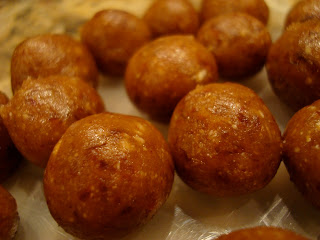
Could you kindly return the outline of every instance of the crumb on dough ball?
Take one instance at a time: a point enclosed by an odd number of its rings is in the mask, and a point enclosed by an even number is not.
[[[123,236],[145,224],[165,202],[171,190],[174,176],[174,168],[168,145],[159,131],[147,121],[141,118],[117,114],[103,113],[87,117],[71,125],[54,148],[45,171],[44,182],[44,190],[49,209],[53,217],[64,230],[80,238],[91,239],[116,239]]]
[[[32,79],[25,80],[20,88],[15,94],[8,104],[0,108],[1,117],[15,145],[21,154],[29,161],[41,167],[45,167],[53,148],[70,124],[86,116],[104,111],[104,104],[101,98],[98,94],[95,89],[79,78],[63,76],[51,76],[44,78],[40,78],[36,80]]]
[[[19,223],[19,216],[17,210],[17,206],[16,201],[12,195],[4,188],[0,185],[0,235],[0,239],[3,240],[12,240],[14,237],[17,231]]]
[[[280,38],[271,46],[266,63],[266,67],[269,81],[276,95],[284,102],[294,110],[298,110],[312,103],[320,98],[320,70],[319,72],[320,64],[320,50],[319,46],[320,42],[320,24],[319,20],[312,19],[303,23],[295,23],[289,26]]]
[[[178,174],[185,183],[196,190],[216,196],[234,196],[254,192],[264,187],[269,183],[276,173],[280,163],[281,138],[278,126],[271,113],[260,98],[250,89],[242,85],[229,83],[215,83],[199,87],[192,91],[179,102],[172,116],[169,128],[168,140]]]
[[[127,12],[120,10],[110,10],[101,11],[95,14],[92,19],[85,23],[81,32],[81,38],[85,45],[87,45],[97,62],[98,66],[103,72],[114,75],[122,75],[129,59],[134,53],[138,49],[143,45],[151,40],[151,33],[147,24],[141,19]]]
[[[179,100],[198,85],[214,82],[218,80],[218,72],[215,60],[208,50],[195,40],[193,36],[178,35],[159,38],[141,48],[135,54],[131,59],[126,70],[125,79],[126,90],[133,103],[141,110],[146,112],[156,118],[165,118],[170,117],[175,107]]]
[[[215,57],[217,61],[219,73],[221,77],[234,79],[248,77],[254,75],[262,69],[266,60],[269,48],[271,45],[271,38],[269,33],[265,26],[260,21],[253,17],[244,13],[230,13],[228,14],[220,15],[205,22],[199,30],[197,38],[204,46],[208,48]]]
[[[152,32],[154,37],[157,37],[165,35],[182,34],[194,34],[198,31],[199,23],[198,14],[192,5],[188,0],[156,0],[150,7],[146,12],[144,16],[144,19],[149,26]]]
[[[320,20],[320,1],[318,0],[301,0],[303,1],[299,1],[292,7],[287,15],[285,22],[285,27],[287,27],[293,23],[296,22],[304,22],[311,19],[316,18],[319,22]]]
[[[297,234],[289,230],[284,229],[276,227],[271,227],[259,226],[261,227],[256,227],[243,229],[234,231],[228,234],[222,235],[215,240],[258,240],[256,239],[263,240],[308,240],[308,239]]]
[[[287,168],[291,180],[306,199],[310,201],[315,207],[320,208],[320,175],[319,177],[320,166],[320,100],[318,100],[310,105],[299,110],[290,120],[283,135],[284,142],[283,143],[283,160]]]
[[[72,77],[77,77],[81,78],[94,87],[96,87],[98,83],[98,71],[93,57],[86,47],[80,42],[75,40],[68,35],[60,34],[46,34],[29,38],[18,45],[14,51],[11,61],[11,83],[13,94],[21,87],[23,81],[29,78],[35,79],[45,77],[52,75],[66,75]]]
[[[209,19],[217,16],[223,14],[238,12],[242,12],[252,16],[258,19],[265,25],[267,24],[269,16],[269,9],[267,5],[264,0],[203,0],[202,3],[200,14],[202,22],[203,22]]]
[[[21,156],[15,147],[5,126],[1,117],[0,118],[0,183],[2,182],[12,175],[12,174],[16,169],[21,159]],[[0,107],[7,104],[9,101],[8,97],[2,92],[0,90]]]

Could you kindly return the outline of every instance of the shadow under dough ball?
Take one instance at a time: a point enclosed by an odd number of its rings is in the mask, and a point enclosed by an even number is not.
[[[283,135],[284,142],[283,143],[283,160],[287,168],[291,180],[306,199],[319,209],[320,207],[320,175],[319,177],[320,166],[320,100],[318,100],[311,105],[303,108],[296,113],[290,120]]]
[[[13,94],[21,87],[23,81],[29,78],[35,79],[55,75],[64,75],[72,77],[77,77],[81,78],[93,87],[97,87],[98,81],[98,71],[93,57],[86,47],[80,42],[75,40],[68,35],[58,34],[46,34],[28,38],[17,46],[14,51],[11,60],[11,83]]]
[[[32,79],[25,80],[20,88],[15,94],[8,104],[4,106],[0,109],[1,116],[6,127],[15,145],[21,154],[29,161],[41,167],[45,167],[53,148],[67,128],[74,122],[86,116],[104,111],[104,103],[94,88],[93,88],[79,78],[75,78],[63,76],[51,76],[46,78]]]
[[[271,45],[271,38],[269,33],[265,26],[257,19],[249,15],[242,13],[229,13],[213,18],[204,23],[197,33],[197,38],[215,57],[218,65],[219,75],[224,78],[237,79],[252,76],[262,69],[266,60],[269,49]]]
[[[267,24],[269,16],[269,9],[267,5],[264,0],[203,0],[200,12],[201,20],[203,22],[219,15],[224,14],[238,12],[242,12],[252,16],[261,21],[265,25]]]
[[[258,95],[248,88],[239,84],[227,83],[214,83],[198,87],[183,98],[176,107],[170,122],[168,140],[178,174],[184,182],[195,190],[217,196],[235,196],[254,192],[266,186],[277,172],[281,159],[280,155],[281,147],[281,137],[279,128],[271,113]]]
[[[3,240],[10,240],[14,239],[14,237],[18,229],[19,221],[19,216],[17,210],[17,206],[16,201],[10,193],[4,188],[0,185],[0,235],[0,239]]]
[[[141,110],[156,118],[169,118],[180,99],[199,84],[205,84],[218,81],[218,72],[215,59],[208,50],[195,40],[193,36],[177,35],[159,38],[139,49],[130,60],[125,75],[125,84],[127,92],[132,102]]]
[[[263,240],[308,240],[308,239],[293,232],[289,230],[284,229],[275,227],[271,227],[259,226],[261,227],[256,227],[243,229],[234,231],[228,234],[220,236],[215,240],[258,240],[256,239]]]
[[[141,118],[117,114],[103,113],[87,117],[71,125],[55,147],[50,157],[44,176],[44,190],[49,209],[53,217],[66,232],[83,239],[117,239],[142,226],[152,218],[157,211],[165,202],[171,190],[174,177],[174,167],[167,143],[159,131],[147,121]]]
[[[16,169],[21,159],[22,159],[20,154],[17,150],[13,143],[9,134],[5,126],[1,117],[0,118],[0,183],[7,179],[10,175],[11,176]],[[9,100],[5,94],[0,91],[0,107],[6,105],[9,101]]]
[[[279,39],[271,46],[266,63],[266,68],[269,81],[276,95],[284,102],[294,110],[297,110],[312,103],[320,98],[320,57],[320,50],[319,46],[320,42],[320,24],[319,20],[314,19],[301,23],[297,23],[291,24]]]
[[[150,7],[146,12],[144,16],[144,20],[149,26],[152,32],[154,37],[165,35],[182,34],[195,34],[199,27],[199,21],[198,14],[191,3],[187,0],[156,0]]]
[[[134,53],[137,50],[146,43],[151,40],[151,32],[147,24],[141,19],[127,12],[119,10],[110,10],[101,11],[95,14],[92,19],[85,23],[81,31],[81,38],[84,44],[89,48],[95,59],[99,67],[103,72],[114,75],[122,75],[129,59]]]

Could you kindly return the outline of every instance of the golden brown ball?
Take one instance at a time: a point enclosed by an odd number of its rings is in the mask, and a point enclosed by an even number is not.
[[[291,180],[306,199],[310,201],[316,207],[320,208],[320,178],[319,174],[320,168],[320,112],[320,100],[318,100],[311,105],[303,108],[294,115],[289,122],[283,135],[284,140],[283,145],[283,159],[289,173]]]
[[[204,46],[208,48],[215,57],[217,61],[219,73],[222,77],[234,79],[252,76],[261,70],[263,67],[267,57],[268,51],[271,45],[271,38],[269,32],[263,24],[252,16],[242,13],[230,13],[228,14],[220,15],[205,22],[199,30],[197,38]]]
[[[293,232],[289,230],[284,229],[275,227],[252,227],[254,228],[249,228],[245,229],[237,230],[225,235],[220,236],[215,240],[258,240],[256,239],[263,240],[308,240],[308,239]]]
[[[102,113],[85,118],[71,125],[53,150],[45,172],[44,185],[45,194],[49,209],[53,217],[65,231],[77,237],[87,239],[116,239],[123,236],[145,224],[165,202],[171,190],[174,176],[174,168],[168,146],[160,132],[147,121],[137,117],[107,113]]]
[[[211,18],[222,14],[238,12],[242,12],[250,15],[258,19],[265,25],[267,24],[269,16],[269,9],[267,5],[264,0],[203,0],[202,3],[200,15],[203,22]]]
[[[177,35],[159,38],[146,45],[136,52],[130,61],[126,70],[125,79],[126,90],[131,100],[138,108],[154,117],[166,118],[171,115],[176,105],[180,99],[199,84],[205,84],[218,81],[218,73],[216,63],[214,58],[208,50],[195,40],[193,36]]]
[[[197,32],[199,25],[199,19],[198,14],[192,5],[188,0],[156,0],[150,7],[146,12],[144,16],[144,19],[149,26],[152,32],[154,37],[157,37],[165,35],[182,34],[194,34]]]
[[[96,87],[98,83],[98,73],[96,64],[91,54],[85,46],[80,42],[75,40],[67,35],[61,34],[46,34],[29,38],[18,45],[14,51],[11,61],[11,83],[13,94],[21,87],[23,81],[29,78],[35,79],[45,77],[52,75],[66,75],[72,77],[77,77],[81,78],[94,87]]]
[[[92,19],[85,23],[81,32],[81,38],[85,45],[87,45],[97,62],[98,66],[103,72],[115,75],[122,75],[129,59],[134,53],[137,50],[143,45],[151,40],[151,32],[147,24],[141,19],[127,12],[120,10],[110,10],[101,11],[95,14]]]
[[[16,201],[10,193],[4,188],[0,185],[0,235],[0,239],[3,240],[12,240],[14,237],[17,231],[19,223],[19,218],[17,210],[17,206]]]
[[[68,127],[74,122],[86,116],[104,111],[104,105],[102,100],[94,88],[93,88],[81,79],[64,76],[52,76],[45,78],[40,78],[36,80],[30,79],[24,81],[21,87],[12,98],[9,103],[1,108],[1,114],[4,123],[16,147],[26,159],[39,166],[45,167],[54,146]]]
[[[281,141],[280,131],[271,113],[261,99],[250,89],[242,85],[230,83],[216,83],[198,87],[192,91],[179,102],[173,114],[170,122],[168,139],[175,163],[177,173],[185,183],[196,190],[216,196],[234,196],[254,192],[264,187],[269,183],[276,173],[280,163]]]
[[[320,98],[320,74],[319,70],[320,66],[320,50],[319,46],[320,40],[320,22],[314,19],[301,23],[295,23],[291,25],[275,43],[271,46],[266,63],[268,78],[275,93],[279,98],[294,110],[298,110],[303,107],[312,103]]]

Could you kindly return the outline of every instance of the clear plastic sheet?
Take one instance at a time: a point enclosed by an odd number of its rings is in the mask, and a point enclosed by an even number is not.
[[[266,188],[255,193],[233,198],[215,198],[193,191],[188,187],[176,176],[172,192],[167,202],[149,223],[139,231],[125,238],[127,240],[143,240],[147,239],[160,240],[208,240],[236,229],[258,225],[275,226],[290,229],[312,239],[320,239],[320,212],[305,201],[290,181],[285,168],[282,164],[276,176]],[[106,8],[115,8],[127,10],[138,16],[142,15],[152,0],[58,0],[44,1],[28,0],[22,1],[0,0],[0,18],[1,22],[0,35],[0,89],[11,96],[9,68],[10,70],[10,58],[14,47],[26,37],[42,33],[61,33],[65,32],[77,38],[79,27],[97,11]],[[52,218],[47,208],[43,192],[42,178],[44,171],[24,161],[15,175],[4,184],[16,199],[20,216],[20,224],[16,240],[57,240],[76,239],[63,231]],[[146,115],[139,112],[130,102],[125,92],[122,79],[111,79],[106,76],[101,76],[99,90],[109,111],[140,116],[149,119]],[[282,131],[293,113],[273,94],[267,80],[265,70],[253,77],[240,82],[251,88],[261,96],[274,115]],[[297,0],[266,0],[270,10],[270,18],[268,26],[274,41],[281,34],[285,15],[289,9]],[[153,122],[163,134],[167,135],[167,124]],[[200,0],[192,0],[195,7],[199,9]]]

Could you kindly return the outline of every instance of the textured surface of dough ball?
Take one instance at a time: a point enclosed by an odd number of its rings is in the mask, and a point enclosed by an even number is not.
[[[271,46],[266,63],[268,78],[275,93],[279,98],[294,110],[298,110],[303,107],[312,103],[320,98],[320,57],[320,50],[319,46],[320,42],[320,24],[319,20],[310,20],[303,23],[295,23],[291,25],[275,43]]]
[[[10,137],[1,117],[0,118],[0,182],[2,182],[10,176],[11,176],[14,171],[17,167],[19,162],[21,159],[21,157],[19,153],[15,147]],[[8,103],[9,99],[7,97],[4,93],[0,92],[0,106],[2,106]]]
[[[264,0],[203,0],[201,10],[201,20],[204,21],[222,14],[238,12],[243,12],[252,16],[258,19],[265,25],[267,24],[269,16],[269,9],[267,5]]]
[[[46,34],[27,39],[18,45],[14,51],[11,61],[11,81],[12,91],[15,93],[21,86],[23,81],[29,78],[35,79],[52,75],[64,75],[72,77],[77,77],[81,78],[94,87],[96,87],[98,83],[98,71],[94,60],[91,54],[85,46],[81,42],[77,41],[66,35],[60,34]]]
[[[153,34],[153,36],[157,37],[162,35],[185,34],[194,34],[198,31],[199,23],[198,14],[192,5],[188,0],[156,0],[150,7],[144,15],[144,19],[149,26]]]
[[[213,18],[204,23],[197,34],[197,38],[204,46],[208,48],[215,57],[217,61],[219,73],[222,77],[229,78],[241,78],[250,76],[261,70],[265,63],[269,48],[271,45],[271,38],[269,33],[263,24],[255,18],[243,13],[230,13]]]
[[[301,0],[303,1],[298,1],[291,9],[288,14],[286,18],[285,25],[285,27],[287,27],[293,23],[296,22],[304,22],[313,18],[320,20],[320,1],[318,0]]]
[[[78,78],[72,78],[64,76],[52,76],[35,80],[31,79],[26,80],[7,105],[1,107],[1,114],[4,123],[15,145],[21,154],[27,159],[38,166],[45,167],[54,146],[68,127],[72,123],[86,116],[104,111],[104,105],[102,100],[94,88],[90,87],[87,83]]]
[[[316,207],[320,208],[320,175],[319,177],[320,166],[320,101],[318,100],[311,105],[299,110],[291,119],[288,124],[283,136],[284,137],[283,152],[283,160],[286,166],[290,176],[290,178],[304,197],[310,201]]]
[[[177,172],[183,181],[196,190],[216,196],[234,196],[254,192],[266,186],[275,175],[280,163],[280,148],[281,140],[280,131],[271,113],[259,97],[250,89],[241,85],[229,83],[219,84],[217,83],[199,87],[192,91],[179,102],[172,116],[169,129],[169,145],[171,149]]]
[[[81,39],[89,48],[97,62],[99,68],[106,73],[117,75],[122,75],[129,59],[134,53],[137,50],[143,45],[151,40],[151,32],[148,26],[144,21],[129,13],[119,10],[104,10],[95,14],[91,20],[84,24],[81,33]]]
[[[147,121],[137,117],[106,113],[102,113],[85,118],[71,125],[54,149],[47,166],[44,178],[44,190],[50,212],[59,225],[68,232],[80,238],[91,239],[115,239],[128,233],[138,228],[148,221],[164,203],[170,193],[174,176],[174,168],[168,146],[160,132]]]
[[[17,210],[17,205],[15,200],[11,194],[5,189],[0,185],[0,235],[0,239],[3,240],[9,240],[13,239],[17,231],[19,223],[19,218]]]
[[[148,44],[139,50],[131,59],[126,70],[125,79],[126,90],[133,103],[140,109],[153,116],[160,117],[166,117],[170,116],[179,100],[199,84],[206,84],[218,80],[217,66],[214,58],[208,50],[199,43],[191,36],[184,36],[174,35],[160,38]]]
[[[289,230],[273,227],[256,227],[252,228],[244,229],[234,231],[228,234],[218,237],[217,240],[258,240],[256,239],[263,240],[308,240],[308,239],[297,234]]]

